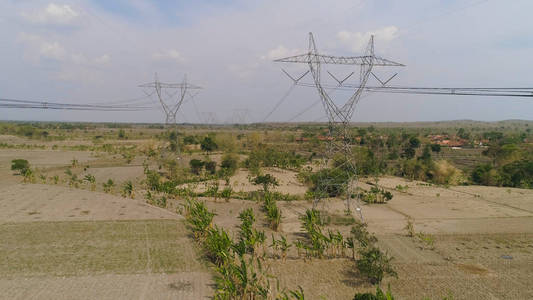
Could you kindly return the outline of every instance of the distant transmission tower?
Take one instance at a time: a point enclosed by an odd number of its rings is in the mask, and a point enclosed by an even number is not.
[[[145,88],[154,88],[158,98],[166,117],[165,122],[166,125],[176,125],[176,116],[183,103],[187,97],[194,97],[189,90],[196,90],[201,89],[201,87],[187,83],[187,78],[185,74],[182,83],[163,83],[159,81],[156,73],[154,82],[146,83],[138,86]],[[168,92],[168,90],[176,90],[172,92]]]
[[[346,211],[351,211],[352,196],[356,193],[357,184],[356,165],[353,150],[354,144],[350,133],[349,126],[357,104],[360,99],[370,75],[376,76],[371,72],[374,67],[400,67],[405,65],[375,56],[374,51],[374,39],[372,35],[363,56],[350,57],[323,55],[318,52],[312,33],[309,33],[309,44],[307,53],[275,60],[276,62],[297,63],[308,64],[309,70],[296,80],[285,72],[296,83],[309,72],[313,79],[313,83],[317,90],[328,118],[328,132],[324,139],[328,142],[327,149],[322,161],[322,170],[332,167],[341,169],[345,172],[320,172],[319,189],[315,196],[314,206],[316,207],[320,202],[325,203],[321,199],[329,196],[334,191],[343,191],[346,196]],[[343,102],[334,101],[327,89],[327,85],[322,83],[322,68],[325,64],[348,65],[359,66],[359,85],[353,89],[349,98]],[[354,71],[341,81],[328,71],[329,75],[337,82],[339,86],[343,86],[344,82],[356,72]],[[356,199],[356,209],[361,219],[363,218],[359,200]],[[339,178],[346,176],[349,178]]]
[[[187,97],[193,98],[197,94],[191,94],[190,90],[199,90],[201,87],[187,83],[187,78],[185,74],[182,83],[164,83],[160,82],[156,72],[154,82],[146,83],[138,86],[144,88],[154,88],[158,98],[166,117],[165,122],[166,125],[174,126],[176,137],[176,146],[179,159],[179,139],[177,129],[177,122],[176,115]]]

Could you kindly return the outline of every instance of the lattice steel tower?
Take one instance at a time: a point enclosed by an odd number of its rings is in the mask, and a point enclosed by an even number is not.
[[[340,180],[336,177],[338,172],[321,173],[319,189],[315,196],[314,206],[316,207],[320,202],[324,205],[324,201],[319,200],[329,196],[332,190],[342,190],[346,200],[346,209],[351,212],[352,195],[355,195],[357,184],[357,170],[353,151],[354,145],[349,126],[356,107],[360,99],[374,67],[400,67],[405,65],[389,60],[374,55],[374,39],[372,35],[363,56],[355,56],[351,57],[323,55],[318,52],[313,35],[309,33],[308,53],[279,59],[274,62],[297,63],[303,63],[308,65],[309,69],[302,77],[310,72],[314,84],[322,101],[323,107],[328,117],[327,150],[322,160],[321,169],[332,167],[344,170],[348,177]],[[322,82],[323,66],[328,64],[359,66],[359,84],[351,90],[351,95],[347,100],[339,102],[333,101],[332,97]],[[341,81],[328,72],[338,83],[341,87],[345,81],[355,73],[355,71]],[[356,202],[358,212],[361,219],[363,218],[358,198]]]
[[[148,88],[154,88],[158,98],[166,117],[165,122],[168,125],[176,125],[176,117],[177,113],[181,107],[187,96],[192,96],[188,90],[196,90],[201,89],[201,87],[187,83],[187,78],[185,74],[184,78],[182,83],[163,83],[159,81],[156,72],[154,82],[139,85],[139,87]],[[167,90],[176,90],[172,93],[168,93]]]

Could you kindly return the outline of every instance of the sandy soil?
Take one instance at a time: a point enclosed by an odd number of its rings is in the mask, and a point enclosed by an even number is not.
[[[111,299],[209,299],[212,294],[209,287],[211,283],[211,274],[203,272],[184,272],[172,274],[143,274],[121,275],[111,274],[91,276],[71,277],[35,277],[20,279],[0,279],[0,299]]]
[[[104,220],[156,219],[180,218],[179,216],[166,210],[148,205],[142,200],[129,199],[108,194],[58,186],[34,184],[18,184],[0,187],[0,223],[15,222],[48,221],[57,221]]]
[[[0,151],[0,169],[10,170],[11,160],[16,159],[27,159],[31,166],[40,168],[44,167],[61,166],[70,165],[72,160],[75,159],[81,164],[95,159],[91,153],[92,152],[73,151],[43,150],[4,149]]]

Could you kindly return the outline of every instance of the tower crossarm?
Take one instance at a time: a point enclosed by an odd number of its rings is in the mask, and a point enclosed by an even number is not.
[[[335,56],[318,54],[310,53],[299,55],[273,60],[276,62],[297,63],[312,63],[329,64],[352,65],[362,65],[385,66],[396,66],[401,67],[405,65],[386,59],[380,57],[368,55],[364,56]]]

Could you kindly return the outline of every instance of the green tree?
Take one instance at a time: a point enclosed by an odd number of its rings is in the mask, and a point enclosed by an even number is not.
[[[262,185],[263,189],[264,192],[267,193],[270,186],[278,186],[279,184],[276,178],[273,176],[269,174],[264,174],[266,175],[260,175],[256,177],[252,180],[252,183],[256,185]]]

